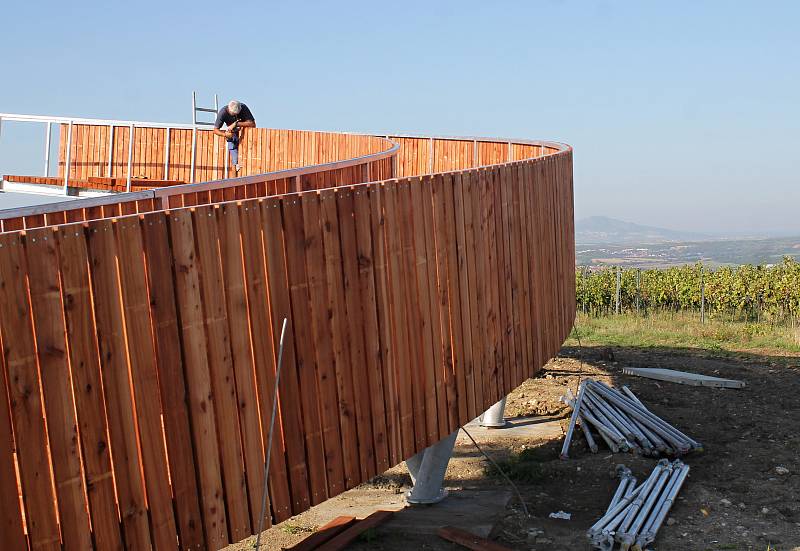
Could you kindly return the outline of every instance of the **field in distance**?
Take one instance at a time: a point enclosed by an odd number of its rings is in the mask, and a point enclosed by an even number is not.
[[[658,268],[702,262],[709,266],[752,264],[757,265],[778,263],[786,256],[800,260],[800,237],[779,237],[781,238],[724,240],[681,242],[669,242],[650,244],[588,244],[576,243],[576,263],[581,266],[592,265],[616,265],[647,268]]]

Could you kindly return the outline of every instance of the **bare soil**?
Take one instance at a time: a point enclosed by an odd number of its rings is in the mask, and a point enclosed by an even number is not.
[[[800,357],[752,353],[731,353],[669,348],[566,348],[534,378],[525,382],[509,396],[506,417],[541,415],[559,419],[565,428],[570,410],[558,401],[568,386],[575,392],[580,378],[590,376],[617,386],[628,385],[652,411],[704,444],[706,451],[691,453],[682,459],[691,466],[691,473],[652,549],[665,550],[800,550],[800,464],[797,459],[800,448],[800,399]],[[532,440],[498,439],[485,445],[493,456],[501,461],[527,449],[536,459],[526,480],[517,483],[532,516],[526,518],[516,500],[511,500],[502,519],[496,523],[489,537],[516,550],[589,550],[585,530],[603,513],[615,488],[614,470],[617,464],[628,465],[641,480],[648,475],[656,460],[627,454],[613,454],[602,445],[598,454],[590,453],[581,435],[576,433],[567,462],[557,459],[563,438]],[[745,380],[745,389],[733,390],[688,386],[627,376],[620,371],[623,366],[669,368]],[[446,485],[453,488],[505,486],[503,479],[487,474],[487,462],[467,443],[459,443],[448,471]],[[400,551],[413,549],[450,550],[459,548],[432,535],[384,533],[379,530],[369,540],[355,543],[349,548]],[[322,522],[309,511],[266,532],[271,550],[300,540]],[[379,487],[394,497],[411,482],[401,464],[363,487]],[[549,519],[548,514],[561,510],[572,514],[570,520]],[[335,498],[341,501],[341,514],[348,514],[348,493]]]

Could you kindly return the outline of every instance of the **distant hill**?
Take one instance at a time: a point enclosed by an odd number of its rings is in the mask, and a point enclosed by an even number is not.
[[[714,237],[704,234],[666,229],[657,227],[641,225],[603,216],[594,216],[576,221],[575,232],[575,239],[577,244],[630,244],[678,242],[683,241],[702,241],[715,239]]]

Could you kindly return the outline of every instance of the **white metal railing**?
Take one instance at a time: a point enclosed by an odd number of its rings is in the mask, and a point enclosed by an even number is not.
[[[69,169],[71,162],[71,152],[73,125],[109,126],[108,177],[111,177],[113,168],[113,140],[115,127],[127,127],[129,132],[129,144],[127,156],[127,174],[126,191],[130,192],[132,180],[132,163],[134,134],[135,128],[153,128],[166,129],[167,137],[165,141],[165,180],[169,172],[169,134],[172,129],[189,129],[196,133],[196,125],[192,124],[164,123],[122,120],[30,115],[22,114],[0,113],[0,134],[2,130],[2,121],[17,122],[40,123],[46,125],[44,172],[45,177],[50,176],[50,148],[52,128],[52,124],[67,125],[67,135],[63,191],[64,195],[69,195]],[[192,149],[191,178],[194,179],[196,138],[192,141]]]

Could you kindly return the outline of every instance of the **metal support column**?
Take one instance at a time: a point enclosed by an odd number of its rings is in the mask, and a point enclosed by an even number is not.
[[[49,177],[50,154],[51,138],[52,123],[49,121],[46,125],[45,150],[44,177]]]
[[[414,484],[411,490],[407,492],[405,496],[408,503],[414,505],[439,503],[449,494],[442,486],[447,467],[450,459],[458,432],[457,430],[446,437],[407,460],[406,464]]]
[[[507,424],[504,418],[504,413],[507,397],[503,397],[502,399],[490,407],[480,418],[480,425],[487,428],[504,428]]]

